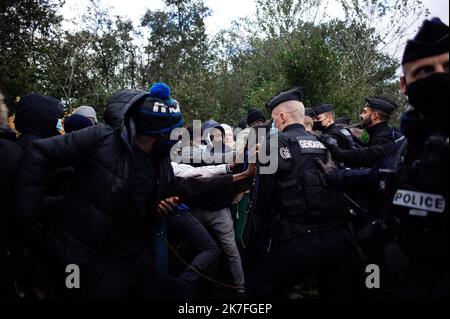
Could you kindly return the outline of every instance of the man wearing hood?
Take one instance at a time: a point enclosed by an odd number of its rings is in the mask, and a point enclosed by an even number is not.
[[[234,196],[234,182],[246,179],[247,173],[231,176],[217,177],[213,180],[203,179],[175,179],[169,155],[170,148],[167,139],[169,133],[184,123],[178,103],[167,103],[145,91],[135,90],[122,90],[113,95],[109,101],[104,116],[106,125],[100,124],[62,136],[33,142],[23,158],[16,182],[15,218],[24,222],[39,220],[39,208],[45,195],[46,181],[56,166],[75,166],[75,176],[71,188],[64,196],[66,207],[55,219],[45,244],[50,258],[54,261],[55,273],[61,273],[60,283],[64,285],[66,274],[61,274],[69,264],[76,264],[80,270],[80,296],[90,298],[109,298],[146,297],[155,298],[172,297],[185,298],[193,295],[190,286],[169,276],[161,274],[152,267],[151,234],[158,221],[158,206],[162,200],[176,196],[184,203],[202,206],[202,199],[214,200],[216,204],[221,202],[228,203]]]
[[[63,106],[60,101],[53,97],[38,93],[31,93],[21,98],[17,105],[15,119],[15,128],[20,134],[18,141],[18,144],[24,149],[28,147],[33,141],[55,136],[60,134],[61,119],[63,114]]]

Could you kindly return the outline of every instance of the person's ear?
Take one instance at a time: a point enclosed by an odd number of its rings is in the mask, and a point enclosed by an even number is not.
[[[400,91],[403,93],[401,94],[407,95],[407,89],[406,78],[405,76],[401,76],[400,79]]]
[[[379,119],[380,117],[379,118],[379,114],[378,112],[374,112],[370,115],[372,116],[372,121],[375,121]]]

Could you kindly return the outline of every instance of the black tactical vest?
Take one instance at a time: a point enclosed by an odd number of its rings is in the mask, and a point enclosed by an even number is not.
[[[388,205],[391,209],[388,213],[397,217],[400,221],[405,241],[411,244],[417,243],[423,246],[448,247],[448,172],[449,142],[448,137],[438,134],[430,134],[423,143],[415,143],[406,139],[388,165],[388,169],[395,173],[395,184],[393,185],[392,178],[382,180],[382,187],[389,189]]]
[[[299,131],[294,135],[287,136],[288,140],[288,150],[292,163],[290,172],[280,175],[278,182],[278,191],[281,195],[280,205],[274,213],[272,227],[274,240],[288,238],[299,231],[309,225],[317,225],[336,224],[340,222],[344,214],[344,199],[342,194],[333,190],[328,187],[324,176],[316,162],[316,158],[326,162],[327,155],[327,151],[324,145],[318,140],[316,136],[306,132]]]

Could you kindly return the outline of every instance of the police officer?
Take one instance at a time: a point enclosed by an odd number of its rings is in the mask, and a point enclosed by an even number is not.
[[[326,147],[314,135],[307,132],[303,124],[305,110],[302,101],[301,89],[296,88],[280,93],[268,102],[267,107],[280,134],[270,137],[269,144],[278,142],[276,154],[271,154],[270,161],[279,161],[275,174],[264,174],[260,163],[250,205],[254,229],[259,233],[258,242],[260,250],[257,258],[256,267],[248,272],[250,276],[248,291],[249,297],[282,297],[301,280],[312,275],[317,277],[320,291],[322,297],[353,297],[360,278],[358,274],[360,265],[348,230],[342,219],[341,204],[341,194],[327,188],[322,174],[315,163],[316,159],[325,159],[327,155]]]
[[[378,224],[388,229],[393,234],[390,241],[379,248],[379,255],[384,256],[385,267],[381,271],[382,285],[387,284],[386,291],[389,296],[408,298],[448,297],[448,169],[449,145],[448,120],[449,102],[448,97],[449,73],[449,27],[436,18],[424,22],[414,39],[407,42],[401,66],[405,75],[401,77],[401,90],[408,98],[413,110],[406,112],[402,119],[402,129],[406,137],[396,145],[396,149],[386,161],[382,169],[372,170],[341,170],[330,173],[327,177],[329,183],[342,187],[381,189],[384,195],[382,214],[383,218]]]
[[[448,170],[449,148],[448,120],[449,102],[448,98],[449,76],[449,27],[436,18],[424,22],[416,37],[407,43],[402,62],[404,75],[401,79],[401,89],[407,96],[413,110],[406,113],[403,119],[403,127],[406,138],[387,164],[387,174],[383,175],[388,193],[387,208],[399,218],[401,225],[400,239],[388,247],[390,252],[387,256],[386,262],[397,276],[398,281],[394,283],[393,293],[402,297],[439,297],[448,296]],[[406,263],[400,265],[395,261],[399,259],[395,254],[405,256]],[[387,184],[393,179],[388,177],[391,170],[395,171],[395,183]]]
[[[347,150],[343,149],[338,143],[326,136],[321,137],[321,141],[325,144],[333,156],[333,158],[339,162],[343,162],[347,167],[373,167],[392,152],[394,148],[394,134],[388,123],[392,114],[397,108],[396,104],[387,98],[379,96],[365,98],[365,105],[360,116],[361,117],[362,127],[366,130],[369,135],[369,142],[361,147],[355,149]]]
[[[317,105],[312,108],[314,117],[314,123],[313,130],[321,132],[330,136],[336,140],[339,148],[346,150],[350,150],[355,148],[354,142],[352,137],[351,132],[342,126],[335,123],[334,105],[322,103]]]

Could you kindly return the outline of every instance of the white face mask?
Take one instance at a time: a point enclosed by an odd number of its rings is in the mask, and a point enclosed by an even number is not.
[[[57,131],[61,133],[63,128],[62,127],[62,120],[60,119],[59,118],[56,125],[56,129],[59,130]]]
[[[275,123],[274,121],[271,126],[270,133],[271,135],[278,134],[279,132],[278,128],[276,128]]]

